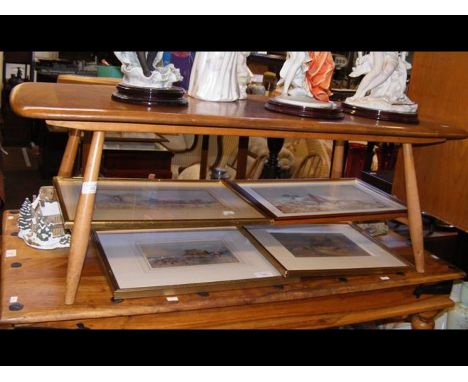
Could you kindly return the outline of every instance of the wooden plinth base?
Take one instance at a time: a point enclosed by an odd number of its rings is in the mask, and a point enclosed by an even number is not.
[[[275,112],[294,115],[304,117],[322,119],[333,119],[335,120],[344,118],[344,114],[342,110],[341,106],[334,108],[319,108],[300,106],[293,105],[284,103],[271,99],[265,104],[265,109]]]
[[[185,89],[178,87],[172,87],[167,89],[143,88],[119,84],[117,87],[117,91],[112,94],[112,99],[116,101],[133,104],[137,104],[149,106],[162,105],[187,106],[188,102],[185,96]]]
[[[395,112],[391,112],[380,110],[375,110],[356,106],[345,103],[342,103],[343,111],[349,114],[371,119],[404,123],[418,124],[419,122],[417,114],[401,113]]]

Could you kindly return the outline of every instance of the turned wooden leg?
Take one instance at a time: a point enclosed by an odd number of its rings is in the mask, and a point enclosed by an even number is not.
[[[208,156],[209,146],[209,142],[210,136],[208,135],[204,135],[202,139],[201,157],[200,160],[200,168],[199,179],[204,180],[206,179],[207,175]]]
[[[239,137],[238,149],[237,158],[237,166],[236,179],[245,179],[246,177],[247,161],[248,153],[249,137],[241,137],[243,136]]]
[[[417,272],[424,273],[424,255],[423,228],[417,183],[412,147],[412,144],[404,143],[403,148],[404,167],[405,179],[406,194],[408,213],[408,217],[410,234],[415,262]]]
[[[434,321],[435,316],[440,312],[438,311],[430,311],[428,312],[424,312],[415,314],[411,316],[411,324],[413,329],[420,330],[427,330],[434,329],[435,325],[435,319]]]
[[[67,272],[65,304],[73,304],[74,302],[88,245],[95,198],[96,184],[98,178],[104,140],[105,136],[105,132],[94,132],[90,147],[88,158],[84,174],[83,185],[77,207],[72,234],[71,245],[69,255]]]
[[[332,165],[330,177],[333,179],[341,178],[343,176],[344,158],[344,146],[345,142],[343,141],[335,141],[335,145]]]
[[[260,178],[265,179],[276,179],[280,178],[281,174],[281,170],[278,163],[279,154],[283,146],[284,142],[284,138],[267,138],[267,143],[269,151],[269,157],[264,167]]]
[[[84,131],[81,148],[81,161],[80,174],[83,175],[87,160],[90,148],[93,133],[91,132],[93,131]]]
[[[72,176],[73,170],[73,166],[76,158],[80,140],[81,131],[74,129],[69,131],[69,135],[67,143],[62,159],[58,173],[58,176],[68,177]]]

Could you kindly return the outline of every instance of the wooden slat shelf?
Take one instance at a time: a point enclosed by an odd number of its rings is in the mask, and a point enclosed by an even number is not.
[[[164,296],[130,299],[117,303],[111,302],[112,292],[97,257],[95,245],[90,242],[83,270],[80,286],[75,303],[71,306],[64,303],[68,248],[49,251],[31,249],[15,235],[17,214],[6,210],[3,220],[4,231],[3,236],[0,325],[6,326],[23,324],[52,326],[71,325],[89,320],[89,325],[97,327],[142,327],[161,328],[216,327],[220,328],[263,327],[325,327],[395,316],[448,307],[452,304],[447,296],[423,296],[416,298],[412,293],[415,286],[463,278],[464,273],[441,260],[437,260],[426,254],[426,272],[422,274],[411,270],[406,272],[388,273],[389,280],[382,280],[380,275],[352,275],[344,277],[313,277],[297,282],[277,286],[210,292],[207,296],[196,294],[179,295],[179,302],[168,302]],[[383,242],[411,262],[411,248],[395,234],[385,236]],[[19,311],[9,311],[11,296],[16,296],[24,308]],[[5,257],[6,249],[16,249],[16,257]],[[21,263],[21,268],[11,268],[13,262]]]

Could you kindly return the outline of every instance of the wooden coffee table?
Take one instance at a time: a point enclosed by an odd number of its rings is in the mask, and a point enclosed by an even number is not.
[[[286,138],[330,139],[335,140],[335,154],[333,159],[331,177],[336,178],[341,177],[343,165],[344,141],[349,140],[401,143],[403,148],[409,226],[416,268],[419,273],[425,272],[425,264],[420,206],[413,157],[412,145],[444,142],[449,139],[463,139],[468,136],[467,132],[444,124],[422,120],[417,126],[371,120],[347,115],[342,121],[336,121],[308,119],[268,111],[263,107],[268,98],[261,96],[249,96],[247,100],[232,102],[209,102],[191,99],[187,108],[163,106],[155,108],[124,104],[111,100],[114,86],[40,83],[23,83],[14,88],[10,99],[13,110],[21,117],[54,120],[54,125],[70,128],[69,138],[59,171],[59,176],[71,176],[80,138],[81,131],[92,131],[93,135],[83,179],[84,185],[78,204],[68,261],[66,276],[65,304],[74,304],[88,246],[95,195],[105,133],[110,131],[151,132],[162,134],[175,134],[230,135],[244,137],[256,136],[261,137]],[[239,174],[245,174],[245,160],[239,160]]]

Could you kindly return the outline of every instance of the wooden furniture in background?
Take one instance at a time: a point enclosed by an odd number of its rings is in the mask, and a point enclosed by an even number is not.
[[[468,139],[460,141],[448,141],[443,143],[418,146],[414,148],[414,159],[419,189],[425,191],[420,193],[421,209],[429,214],[468,232]],[[421,118],[442,121],[456,125],[468,132],[468,52],[415,52],[409,91],[409,97],[419,104],[419,114]],[[403,170],[404,164],[400,154],[397,163],[394,180],[393,193],[403,200],[407,199]]]
[[[136,150],[104,149],[101,170],[101,174],[106,177],[123,177],[134,178],[138,177],[147,178],[150,174],[154,174],[157,178],[168,179],[172,179],[171,164],[173,153],[163,147],[157,148],[155,146],[154,150]],[[120,78],[84,76],[73,74],[60,74],[57,78],[57,83],[91,85],[103,85],[116,86],[123,80]],[[157,139],[152,138],[130,139],[123,137],[114,139],[107,135],[105,141],[152,142],[167,142],[167,139],[160,137]],[[83,140],[83,152],[88,153],[91,140],[89,136]],[[83,155],[83,160],[82,167],[85,168],[87,155]],[[125,135],[124,131],[121,135]]]
[[[18,83],[18,80],[12,79],[11,74],[16,77],[18,67],[22,71],[21,81],[31,81],[34,74],[34,56],[33,52],[6,52],[3,53],[2,73],[3,73],[1,100],[1,117],[3,125],[0,124],[3,141],[3,146],[19,146],[28,147],[32,139],[32,132],[34,121],[18,117],[12,110],[8,102],[10,93],[14,84]]]
[[[114,90],[113,86],[36,83],[26,83],[16,86],[11,96],[11,104],[14,111],[23,117],[56,120],[55,124],[66,128],[94,132],[83,177],[84,185],[78,204],[69,256],[65,300],[67,304],[74,304],[88,243],[96,188],[105,132],[113,131],[143,132],[215,135],[254,136],[280,138],[332,139],[340,141],[359,140],[378,142],[396,142],[405,144],[405,175],[414,185],[414,167],[411,156],[413,144],[443,142],[447,139],[462,139],[468,136],[467,132],[435,122],[421,121],[419,125],[409,125],[365,119],[349,115],[340,121],[306,119],[294,116],[270,112],[264,108],[267,96],[251,96],[245,101],[222,103],[191,99],[186,109],[164,106],[150,109],[142,106],[117,103],[110,98]],[[416,268],[419,272],[424,272],[424,260],[420,211],[416,188],[407,187],[413,196],[408,199],[409,226],[412,240],[415,244],[414,253]],[[73,139],[66,149],[64,157],[71,158],[77,156]],[[343,164],[336,158],[333,162],[332,174],[342,174]],[[61,166],[63,172],[68,172],[67,166]],[[67,163],[74,162],[67,158]]]
[[[65,284],[67,269],[68,249],[58,249],[51,251],[37,250],[29,247],[16,236],[18,211],[5,211],[3,218],[2,254],[7,249],[16,249],[16,257],[1,256],[1,283],[0,328],[29,327],[112,329],[190,329],[202,328],[233,329],[276,329],[297,328],[310,329],[334,327],[404,316],[410,316],[414,329],[429,329],[433,327],[435,314],[454,305],[447,293],[437,294],[428,290],[420,295],[416,292],[432,284],[464,278],[464,273],[445,262],[426,253],[426,272],[422,274],[411,270],[380,275],[349,275],[345,277],[316,277],[282,285],[179,295],[176,302],[167,300],[165,296],[146,297],[136,299],[112,300],[112,291],[101,267],[94,242],[90,243],[84,264],[80,288],[73,305],[64,305]],[[394,233],[390,233],[379,240],[404,258],[412,259],[411,249],[404,238]],[[10,300],[14,295],[18,299],[15,306]]]

